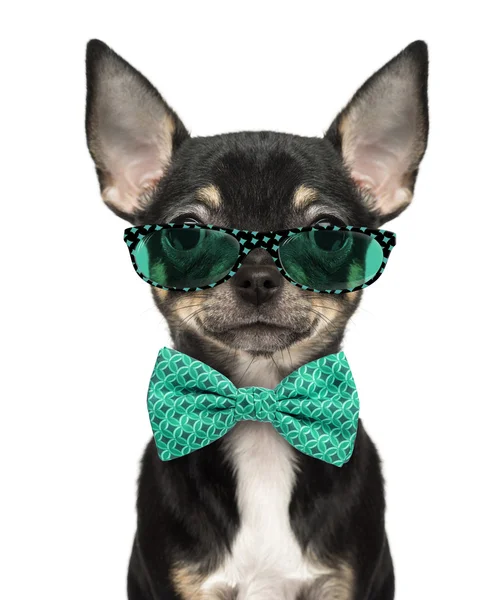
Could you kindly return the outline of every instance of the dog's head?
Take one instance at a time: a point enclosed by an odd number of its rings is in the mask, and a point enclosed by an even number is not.
[[[376,227],[398,215],[411,201],[418,168],[426,147],[428,127],[427,100],[427,50],[424,42],[414,42],[370,78],[335,119],[323,138],[309,138],[271,132],[249,132],[192,138],[175,112],[167,105],[155,88],[137,71],[100,41],[90,41],[87,50],[87,136],[105,204],[133,225],[191,221],[239,229],[267,231],[324,223]],[[167,319],[177,347],[203,357],[202,350],[274,357],[285,351],[295,365],[339,348],[345,326],[360,300],[361,291],[332,296],[302,290],[285,280],[266,251],[259,248],[250,252],[235,277],[209,290],[189,292],[168,292],[153,288],[156,304]]]

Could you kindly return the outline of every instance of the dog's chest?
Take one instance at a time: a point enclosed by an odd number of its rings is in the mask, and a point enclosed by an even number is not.
[[[276,600],[294,600],[302,584],[321,574],[305,558],[291,528],[289,517],[289,505],[295,481],[294,453],[288,444],[269,423],[247,421],[239,423],[225,438],[225,447],[236,474],[237,486],[237,499],[241,524],[231,549],[223,563],[205,582],[203,588],[207,593],[206,597],[211,598],[210,591],[222,590],[228,587],[238,590],[238,598],[251,599],[272,598]],[[246,375],[244,385],[257,385],[273,388],[279,382],[271,377],[266,378],[256,371]]]

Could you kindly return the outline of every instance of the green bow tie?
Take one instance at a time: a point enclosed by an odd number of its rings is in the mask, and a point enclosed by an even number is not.
[[[274,390],[258,387],[237,387],[225,376],[203,363],[175,350],[163,348],[159,353],[150,382],[148,396],[148,409],[154,437],[160,459],[166,461],[185,455],[202,448],[225,435],[237,422],[247,420],[270,422],[289,443],[301,452],[340,467],[350,459],[356,437],[359,407],[358,397],[350,368],[343,352],[321,358],[302,366],[283,379]]]

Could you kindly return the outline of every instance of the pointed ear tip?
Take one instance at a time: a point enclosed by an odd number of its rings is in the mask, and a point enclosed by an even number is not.
[[[102,41],[96,38],[94,38],[89,40],[86,46],[88,52],[90,51],[94,52],[99,50],[102,51],[108,49],[108,46]]]
[[[422,40],[416,40],[410,44],[404,49],[403,53],[411,56],[424,63],[428,63],[428,46],[426,42]]]
[[[99,39],[90,39],[86,46],[86,56],[87,62],[93,62],[98,60],[107,54],[111,54],[113,52],[110,47]]]

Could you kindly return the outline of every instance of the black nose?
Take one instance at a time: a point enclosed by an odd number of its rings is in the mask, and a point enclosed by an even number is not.
[[[242,265],[234,277],[232,282],[241,298],[246,301],[255,305],[259,305],[271,299],[282,285],[283,278],[275,266],[259,265]]]

